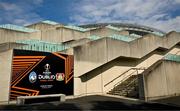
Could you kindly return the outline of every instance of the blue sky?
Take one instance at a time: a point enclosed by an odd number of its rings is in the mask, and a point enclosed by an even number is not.
[[[39,21],[47,19],[65,24],[81,24],[96,23],[111,22],[134,23],[148,26],[160,29],[167,32],[173,30],[180,31],[180,0],[0,0],[0,24],[4,24],[8,23],[20,25],[26,25],[38,22]]]

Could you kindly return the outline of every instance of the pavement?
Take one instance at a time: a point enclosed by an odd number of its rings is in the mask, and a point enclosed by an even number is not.
[[[175,105],[180,106],[180,96],[178,95],[179,96],[175,96],[161,99],[155,101],[158,102],[163,103],[171,105]]]
[[[0,110],[18,110],[16,111],[23,110],[37,110],[35,111],[42,110],[180,110],[180,106],[173,106],[165,104],[155,103],[149,103],[137,100],[123,98],[119,98],[110,96],[97,95],[93,95],[91,96],[87,96],[76,98],[68,99],[64,102],[52,102],[40,103],[24,105],[19,105],[17,106],[16,104],[4,105],[0,105]]]

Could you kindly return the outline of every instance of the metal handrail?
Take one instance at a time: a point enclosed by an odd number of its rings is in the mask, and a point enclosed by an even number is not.
[[[138,71],[136,70],[134,71],[130,74],[125,77],[120,81],[113,86],[115,87],[130,77],[136,72]]]
[[[137,69],[140,70],[145,70],[145,68],[131,68],[121,74],[117,77],[112,80],[104,85],[105,88],[108,84],[110,84],[111,83],[125,74],[131,70]]]

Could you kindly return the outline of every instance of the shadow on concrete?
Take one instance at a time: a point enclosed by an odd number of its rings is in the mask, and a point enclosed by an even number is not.
[[[37,110],[35,111],[40,110],[56,110],[54,109],[63,110],[80,110],[80,108],[75,105],[77,104],[71,103],[41,103],[43,104],[38,104],[24,105],[19,106],[15,105],[12,105],[0,106],[0,110],[14,110],[12,111],[16,110],[18,111],[21,110]]]
[[[158,104],[145,104],[147,103],[139,104],[126,104],[122,102],[112,101],[95,101],[91,104],[93,104],[93,106],[92,110],[175,110],[180,109],[179,107],[175,107],[166,105]]]
[[[118,98],[103,96],[96,95],[92,96],[89,96],[72,99],[70,99],[62,103],[59,102],[43,103],[34,104],[17,106],[18,105],[2,105],[0,106],[0,110],[18,110],[16,111],[23,110],[62,110],[180,110],[180,107],[176,106],[167,105],[158,103],[148,103],[140,101],[130,100],[131,99]]]
[[[167,104],[176,106],[180,106],[180,96],[174,96],[170,97],[157,100],[154,101],[157,102],[158,102]]]

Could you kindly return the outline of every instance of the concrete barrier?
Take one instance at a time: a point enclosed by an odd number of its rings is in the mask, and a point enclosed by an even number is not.
[[[171,97],[178,96],[180,95],[180,89],[179,85],[180,81],[180,75],[179,77],[180,71],[180,64],[177,62],[166,60],[161,60],[152,65],[152,67],[149,67],[143,74],[143,82],[140,83],[144,86],[144,91],[141,92],[145,93],[140,97],[143,97],[146,101],[150,101],[163,99]]]
[[[38,103],[36,102],[40,103],[38,102],[44,102],[43,99],[49,100],[48,101],[48,102],[52,101],[56,101],[58,98],[60,102],[64,102],[65,100],[65,95],[63,94],[53,94],[51,95],[45,95],[31,96],[21,96],[17,97],[17,101],[16,104],[18,105],[22,105],[27,103],[26,100],[27,101],[31,100],[33,101],[29,102],[28,103]],[[53,98],[56,98],[56,100],[51,99]]]

